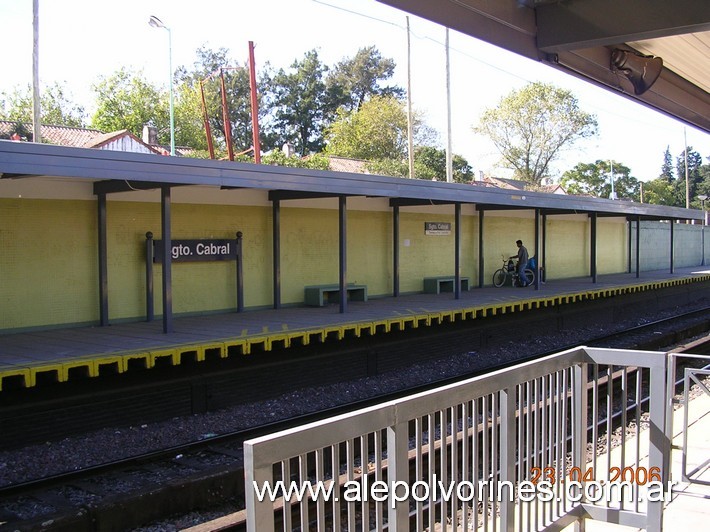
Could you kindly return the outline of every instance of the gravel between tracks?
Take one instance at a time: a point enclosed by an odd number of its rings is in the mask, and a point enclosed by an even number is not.
[[[476,351],[434,360],[377,376],[323,386],[296,390],[272,399],[199,415],[177,418],[163,422],[140,426],[109,428],[76,437],[0,452],[0,486],[12,484],[56,473],[85,467],[175,445],[227,431],[235,430],[322,409],[363,398],[512,361],[520,350],[520,341],[498,343]],[[622,330],[679,313],[704,307],[708,302],[701,300],[688,307],[677,308],[647,316],[638,316],[611,326],[593,326],[529,338],[525,345],[528,352],[545,352],[589,338]],[[203,515],[197,516],[192,514],[169,523],[163,523],[141,529],[147,531],[176,530],[210,518]]]

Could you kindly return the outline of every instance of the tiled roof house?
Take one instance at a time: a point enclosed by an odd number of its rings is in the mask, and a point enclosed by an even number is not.
[[[487,176],[483,176],[482,179],[472,182],[472,184],[480,186],[522,191],[531,189],[526,182],[519,180],[504,178],[499,178]],[[534,189],[542,192],[566,195],[567,193],[561,185],[557,184],[553,184],[549,185],[542,185]]]
[[[169,151],[156,143],[152,145],[134,135],[126,129],[107,133],[95,129],[41,124],[42,141],[48,143],[62,146],[90,148],[140,153],[150,153],[164,155],[169,155]],[[8,136],[17,128],[17,122],[0,120],[0,135]],[[21,124],[28,131],[32,130],[32,124]],[[29,140],[19,138],[10,140]]]

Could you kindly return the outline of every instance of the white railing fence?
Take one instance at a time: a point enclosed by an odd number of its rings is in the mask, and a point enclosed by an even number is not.
[[[696,473],[703,470],[710,461],[705,449],[700,445],[701,452],[705,450],[705,455],[701,457],[701,462],[697,459],[692,461],[697,464],[692,471],[688,471],[688,456],[692,448],[693,431],[689,431],[690,401],[691,386],[696,386],[701,394],[710,395],[710,389],[706,386],[705,381],[710,375],[710,356],[685,353],[669,353],[669,376],[674,377],[668,379],[667,427],[666,434],[671,443],[676,432],[682,433],[682,447],[672,447],[681,451],[681,478],[683,482],[707,484],[696,477]],[[673,400],[675,392],[675,381],[677,377],[677,366],[683,361],[691,361],[698,366],[705,363],[704,367],[684,367],[683,372],[683,387],[682,398],[678,401]],[[683,410],[683,422],[681,427],[673,427],[673,414],[674,406],[678,402]],[[692,449],[697,452],[698,448]]]
[[[248,529],[252,531],[293,530],[526,530],[557,530],[588,517],[651,530],[661,531],[663,501],[642,502],[653,481],[665,480],[670,448],[664,425],[666,410],[666,353],[616,350],[581,347],[427,392],[245,442],[244,446]],[[647,407],[640,408],[642,394],[651,394]],[[638,435],[630,445],[623,436],[631,431]],[[608,385],[611,375],[621,373],[616,385]],[[275,490],[271,499],[263,494],[265,486]],[[618,484],[619,490],[608,495],[607,487]],[[322,490],[311,498],[308,488]]]

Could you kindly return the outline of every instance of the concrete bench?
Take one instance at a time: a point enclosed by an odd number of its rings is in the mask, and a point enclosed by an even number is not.
[[[455,276],[439,276],[435,277],[428,277],[424,278],[424,293],[433,293],[438,294],[442,292],[453,292],[454,290]],[[469,277],[460,277],[461,291],[469,291]]]
[[[328,285],[318,285],[306,286],[304,289],[305,294],[304,301],[306,305],[315,306],[323,306],[328,303],[340,303],[340,286],[337,284],[330,284]],[[367,285],[361,285],[349,284],[345,286],[350,301],[367,301]]]

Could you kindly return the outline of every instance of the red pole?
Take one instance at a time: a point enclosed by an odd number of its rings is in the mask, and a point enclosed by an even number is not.
[[[251,99],[252,119],[253,141],[254,153],[254,160],[256,164],[261,164],[260,149],[261,149],[260,142],[258,115],[258,106],[257,89],[255,72],[254,45],[253,41],[249,41],[249,62],[250,84]]]
[[[203,81],[200,81],[200,85],[202,104],[203,117],[208,148],[211,160],[215,158],[213,143],[209,121],[205,97]]]
[[[227,146],[229,160],[234,162],[234,157],[231,134],[231,123],[229,119],[226,92],[226,86],[224,76],[224,71],[222,68],[220,71],[221,78],[222,98],[222,105],[224,125],[225,139]]]

